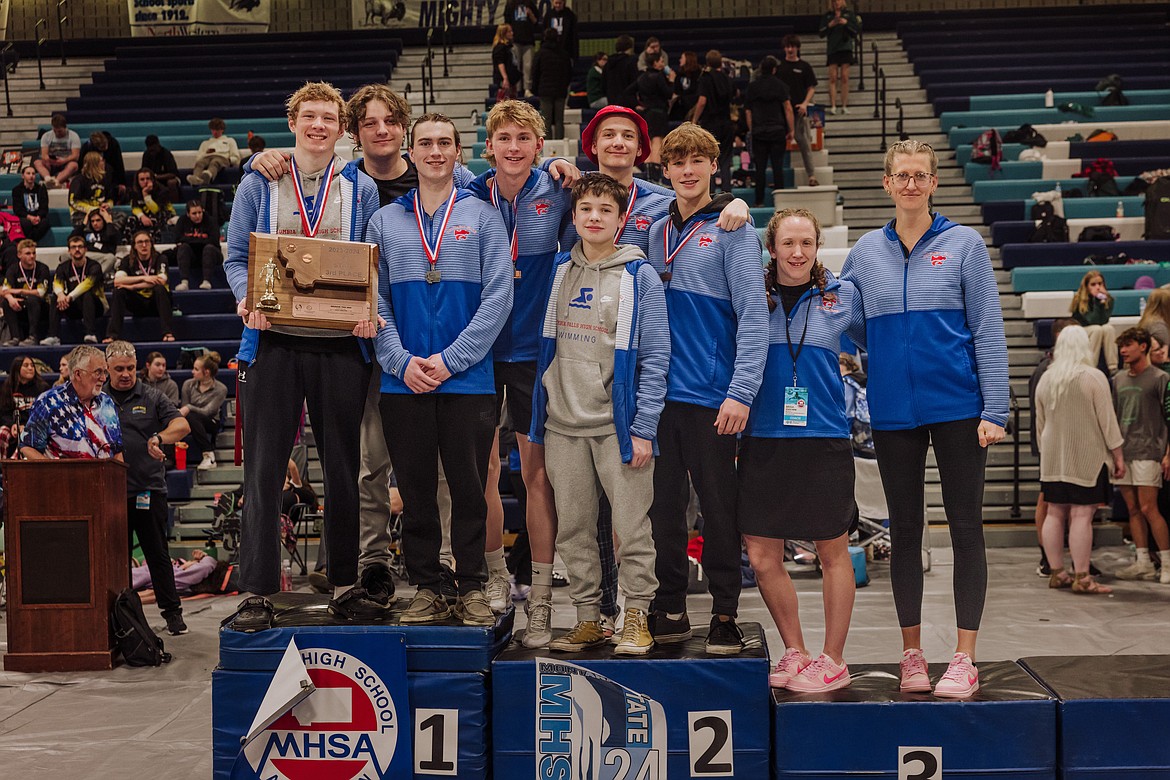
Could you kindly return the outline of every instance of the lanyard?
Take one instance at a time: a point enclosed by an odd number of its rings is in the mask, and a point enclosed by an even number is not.
[[[791,341],[791,335],[789,330],[790,318],[786,311],[785,316],[786,344],[787,348],[793,363],[793,387],[798,387],[797,361],[803,349],[811,316],[811,305],[814,296],[810,294],[809,300],[806,305],[806,318],[803,330],[798,347],[794,352]],[[793,312],[794,314],[797,308],[795,305]]]
[[[73,277],[76,283],[75,287],[81,285],[81,277],[78,275],[77,266],[70,261],[70,266],[73,273]]]
[[[512,211],[512,225],[510,233],[510,256],[515,266],[518,258],[518,242],[517,238],[518,218],[518,212],[515,201],[509,203]],[[508,202],[499,195],[498,185],[494,177],[489,192],[490,202],[504,215],[500,204]]]
[[[637,186],[632,182],[629,188],[629,197],[628,204],[621,226],[616,232],[613,243],[616,247],[619,243],[629,219],[634,209],[637,198]]]
[[[18,265],[22,278],[24,281],[24,285],[25,289],[35,289],[36,273],[34,267],[33,277],[31,281],[25,273],[23,267]]]
[[[701,220],[696,223],[685,235],[673,251],[670,250],[669,237],[672,226],[672,222],[668,217],[664,230],[664,235],[665,265],[668,269],[676,256],[690,240],[698,230],[705,226],[705,222]]]
[[[325,170],[323,179],[316,197],[312,199],[315,208],[311,209],[307,206],[300,180],[300,173],[294,156],[291,162],[291,170],[295,193],[300,207],[300,214],[303,236],[311,238],[316,236],[325,212],[332,181],[336,157],[332,158],[328,166]]]
[[[432,249],[423,225],[422,216],[423,209],[420,196],[416,191],[415,206],[416,221],[423,248],[432,272],[435,270],[444,235],[455,205],[456,189],[453,185],[450,199],[446,201],[447,207],[440,229],[437,241]]]
[[[150,272],[153,270],[153,257],[149,259],[146,267],[144,267],[141,261],[137,257],[135,258],[141,276],[147,276],[154,275]]]

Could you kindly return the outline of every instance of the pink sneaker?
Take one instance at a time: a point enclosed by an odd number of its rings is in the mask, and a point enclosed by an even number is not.
[[[838,665],[828,656],[822,653],[818,658],[790,679],[786,686],[788,690],[805,693],[823,693],[849,686],[851,678],[847,665],[843,663]]]
[[[950,663],[948,669],[934,689],[934,695],[938,697],[953,698],[967,698],[979,690],[978,670],[966,653],[956,653]]]
[[[811,659],[805,654],[794,648],[787,648],[781,659],[775,666],[769,676],[770,687],[777,688],[784,688],[789,681],[811,663]]]
[[[931,684],[929,679],[927,662],[921,649],[913,648],[905,651],[900,663],[901,682],[900,687],[901,692],[927,692],[931,690]]]

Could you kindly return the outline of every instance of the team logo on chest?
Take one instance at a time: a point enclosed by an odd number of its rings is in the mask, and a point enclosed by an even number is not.
[[[470,236],[472,232],[471,228],[464,226],[457,226],[453,228],[453,236],[456,241],[461,241],[466,240]]]
[[[545,216],[549,211],[550,207],[550,203],[544,201],[540,201],[533,204],[533,209],[538,216]]]
[[[653,223],[649,216],[642,215],[634,215],[634,226],[637,231],[648,231]]]
[[[840,310],[836,308],[838,301],[837,296],[832,293],[827,293],[822,296],[820,307],[825,313],[834,313]]]
[[[945,254],[931,254],[930,257],[930,262],[932,266],[941,266],[945,262],[947,258]]]
[[[715,237],[709,234],[703,234],[698,237],[698,244],[699,248],[706,248],[714,244],[716,240]]]

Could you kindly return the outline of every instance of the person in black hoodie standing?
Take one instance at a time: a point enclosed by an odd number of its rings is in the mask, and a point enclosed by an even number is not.
[[[629,93],[629,87],[635,83],[638,77],[637,60],[633,53],[634,45],[633,37],[623,34],[616,41],[614,54],[610,56],[603,72],[603,82],[609,106],[619,105],[634,108],[636,103],[636,97]]]
[[[670,101],[674,93],[675,74],[667,65],[665,55],[661,50],[647,56],[648,68],[638,78],[636,84],[639,111],[646,120],[651,140],[651,149],[646,161],[647,178],[652,181],[660,182],[662,178],[662,170],[660,154],[662,141],[668,130],[668,113]]]
[[[735,135],[735,126],[730,117],[730,105],[735,92],[734,84],[722,70],[722,56],[718,50],[712,49],[706,53],[706,68],[699,79],[699,95],[695,108],[694,122],[714,136],[720,147],[718,163],[721,192],[731,193],[731,160]]]
[[[562,48],[574,59],[579,55],[577,27],[577,18],[574,12],[566,6],[565,0],[552,0],[551,4],[546,10],[541,23],[545,30],[552,29],[557,33],[557,38]]]
[[[533,87],[540,100],[540,111],[545,123],[548,139],[564,139],[564,114],[566,101],[571,80],[573,63],[569,55],[559,42],[557,31],[551,27],[544,31],[541,48],[537,55],[533,70]]]
[[[794,117],[788,88],[777,75],[779,61],[770,54],[761,61],[759,78],[749,84],[744,105],[747,125],[752,143],[752,158],[756,168],[755,207],[763,207],[768,162],[771,161],[775,189],[783,188],[783,160],[787,145],[794,137]]]
[[[22,179],[12,191],[13,211],[20,220],[22,230],[26,238],[39,242],[50,230],[48,219],[49,206],[47,189],[44,184],[36,182],[36,169],[30,165],[22,169]]]

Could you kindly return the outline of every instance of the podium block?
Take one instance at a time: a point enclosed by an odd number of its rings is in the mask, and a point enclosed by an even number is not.
[[[493,766],[495,778],[575,777],[599,780],[642,777],[672,778],[711,777],[767,778],[770,747],[767,676],[769,656],[761,627],[754,623],[741,623],[749,646],[738,656],[715,656],[704,653],[704,636],[683,643],[660,646],[643,658],[614,656],[612,644],[576,654],[527,649],[514,642],[492,663]]]
[[[852,777],[939,780],[943,777],[1056,780],[1056,703],[1050,694],[1015,662],[979,663],[981,690],[969,700],[940,700],[929,693],[903,694],[898,691],[899,677],[897,665],[859,665],[851,667],[852,686],[825,694],[799,694],[784,690],[773,690],[773,779],[825,780]],[[930,665],[931,680],[937,680],[947,669],[942,665]]]
[[[126,466],[111,460],[6,460],[2,462],[6,500],[5,544],[7,572],[7,651],[3,657],[6,671],[35,672],[100,670],[112,668],[114,655],[109,613],[119,592],[129,585]]]
[[[1019,663],[1058,697],[1059,761],[1064,780],[1154,780],[1170,778],[1170,742],[1166,741],[1165,730],[1170,721],[1170,655],[1116,655],[1079,657],[1034,657],[1021,659]]]
[[[376,671],[391,642],[405,644],[409,713],[397,712],[403,732],[411,742],[411,751],[397,753],[393,770],[382,777],[427,776],[482,778],[490,774],[490,741],[487,675],[492,657],[509,641],[514,614],[510,608],[493,626],[469,627],[454,622],[430,626],[398,626],[393,609],[389,621],[362,625],[340,620],[327,611],[328,598],[317,594],[283,593],[271,597],[276,609],[273,628],[249,635],[226,628],[220,632],[220,664],[213,674],[213,767],[215,780],[236,780],[233,770],[240,753],[240,738],[246,734],[291,640],[295,642],[303,657],[315,660],[322,650],[345,656],[345,664]],[[344,725],[324,724],[315,731],[308,745],[332,744],[333,734],[346,731]],[[365,672],[356,672],[358,678],[365,679]],[[404,770],[399,761],[411,763]]]

